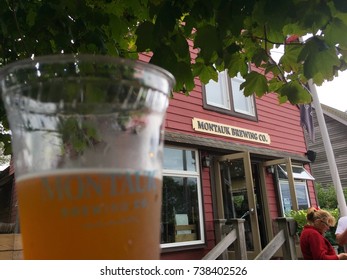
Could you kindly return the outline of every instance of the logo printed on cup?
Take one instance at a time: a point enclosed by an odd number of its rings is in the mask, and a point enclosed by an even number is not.
[[[94,215],[114,214],[115,213],[138,209],[142,209],[148,207],[148,200],[145,198],[135,198],[129,201],[129,195],[146,193],[157,193],[157,186],[156,182],[155,171],[145,171],[141,172],[105,173],[96,175],[92,173],[88,174],[83,173],[71,174],[68,176],[63,175],[59,176],[44,176],[40,179],[42,184],[42,202],[49,203],[52,201],[61,202],[61,216],[66,217],[72,217]],[[97,198],[103,199],[106,197],[111,198],[112,202],[108,203],[95,203]],[[70,207],[66,207],[66,202],[70,202],[82,201],[81,205],[72,204]],[[122,196],[128,196],[127,201],[121,200]]]

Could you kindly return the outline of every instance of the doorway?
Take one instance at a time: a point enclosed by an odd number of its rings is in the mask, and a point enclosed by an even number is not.
[[[255,162],[251,162],[250,156],[248,152],[245,152],[218,157],[216,159],[216,172],[218,172],[218,176],[216,176],[216,190],[219,195],[217,195],[217,205],[219,218],[228,220],[234,218],[240,218],[244,219],[245,234],[247,253],[248,259],[254,259],[265,246],[267,242],[265,217],[262,196],[262,190],[261,185],[259,164]],[[229,249],[229,255],[231,259],[235,253],[232,245]]]

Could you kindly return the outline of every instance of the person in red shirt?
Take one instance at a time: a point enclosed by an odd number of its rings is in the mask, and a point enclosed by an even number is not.
[[[332,246],[328,240],[324,236],[325,232],[332,226],[336,225],[336,220],[329,212],[322,209],[312,207],[307,210],[307,217],[306,215],[307,222],[300,236],[300,246],[303,257],[306,260],[347,260],[347,253],[337,254]]]

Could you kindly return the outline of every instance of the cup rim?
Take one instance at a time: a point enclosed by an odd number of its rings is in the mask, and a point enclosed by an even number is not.
[[[159,74],[167,80],[171,89],[176,85],[176,80],[172,73],[167,70],[163,68],[156,65],[145,62],[135,59],[116,57],[108,55],[94,54],[53,54],[49,55],[35,56],[31,58],[27,58],[15,61],[0,67],[0,81],[8,74],[13,71],[17,69],[21,69],[34,66],[38,63],[48,63],[53,62],[60,63],[69,62],[79,59],[88,62],[98,62],[115,64],[120,63],[131,66],[137,66],[141,68],[149,70],[154,73]]]

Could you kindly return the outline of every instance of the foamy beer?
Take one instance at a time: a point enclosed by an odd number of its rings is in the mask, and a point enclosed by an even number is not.
[[[158,259],[160,255],[160,232],[162,173],[163,133],[165,114],[168,104],[168,96],[174,84],[174,79],[171,74],[160,68],[144,63],[102,56],[80,55],[58,55],[37,58],[16,62],[2,68],[0,72],[2,95],[11,129],[20,224],[25,259]]]

